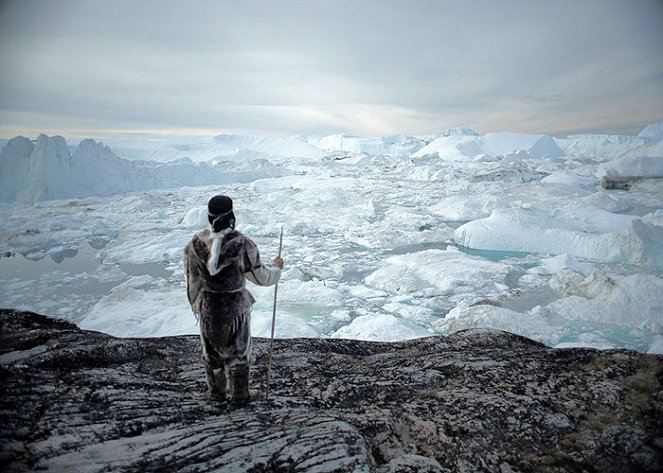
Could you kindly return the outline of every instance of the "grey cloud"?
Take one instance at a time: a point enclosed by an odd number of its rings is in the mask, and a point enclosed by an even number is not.
[[[616,127],[623,121],[623,105],[632,99],[643,120],[663,109],[663,62],[659,52],[663,43],[663,8],[659,2],[575,1],[550,2],[364,1],[309,2],[305,1],[111,2],[66,1],[40,2],[25,0],[4,3],[0,23],[0,90],[0,119],[7,125],[14,113],[27,112],[55,119],[65,128],[68,120],[82,126],[86,118],[111,129],[137,125],[147,128],[252,128],[276,133],[345,131],[357,134],[380,133],[382,121],[411,134],[464,123],[479,129],[491,128],[527,131],[532,116],[548,113],[547,126],[559,130],[567,123],[593,119],[588,110],[595,109],[600,116],[611,115]],[[353,114],[375,115],[373,120],[354,119]]]

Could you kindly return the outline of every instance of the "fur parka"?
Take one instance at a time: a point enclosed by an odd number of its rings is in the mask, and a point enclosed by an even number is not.
[[[246,278],[261,285],[270,285],[277,281],[280,274],[279,268],[269,268],[262,264],[258,249],[254,242],[238,231],[233,230],[225,234],[212,232],[207,228],[197,233],[187,245],[184,251],[184,269],[186,274],[188,299],[193,311],[199,318],[204,343],[209,343],[211,348],[219,355],[219,363],[228,360],[249,358],[251,349],[250,330],[250,312],[255,299],[246,287]]]

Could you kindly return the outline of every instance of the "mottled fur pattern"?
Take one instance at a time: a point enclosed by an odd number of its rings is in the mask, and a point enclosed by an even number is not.
[[[220,237],[206,229],[197,233],[185,248],[184,265],[187,281],[187,293],[192,309],[199,317],[205,362],[213,368],[219,368],[230,362],[248,362],[251,354],[250,319],[251,309],[255,299],[246,288],[244,274],[262,265],[256,245],[248,238],[236,230],[222,236],[218,259],[211,266],[219,272],[210,275],[210,257],[215,236]]]

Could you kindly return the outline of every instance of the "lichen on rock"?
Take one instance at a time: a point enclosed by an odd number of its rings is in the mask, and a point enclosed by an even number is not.
[[[270,399],[264,399],[268,340],[256,339],[252,384],[263,389],[261,399],[241,409],[207,400],[198,336],[123,339],[81,330],[67,322],[27,312],[1,310],[0,315],[0,463],[5,471],[84,471],[395,472],[463,472],[660,471],[663,466],[663,357],[622,350],[552,349],[521,336],[494,330],[467,330],[444,337],[433,337],[394,343],[367,342],[337,339],[275,340]]]

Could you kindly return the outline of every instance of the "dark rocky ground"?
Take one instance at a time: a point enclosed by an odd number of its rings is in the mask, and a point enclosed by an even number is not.
[[[70,323],[26,312],[2,310],[0,314],[0,469],[4,471],[164,471],[293,472],[297,471],[436,472],[625,472],[662,471],[663,465],[663,357],[619,350],[551,349],[525,338],[504,332],[477,330],[399,343],[376,343],[342,340],[299,339],[275,341],[271,399],[264,399],[268,340],[255,340],[256,361],[252,373],[252,386],[262,386],[262,399],[239,409],[208,401],[197,336],[142,339],[119,339],[99,333],[82,331]]]

